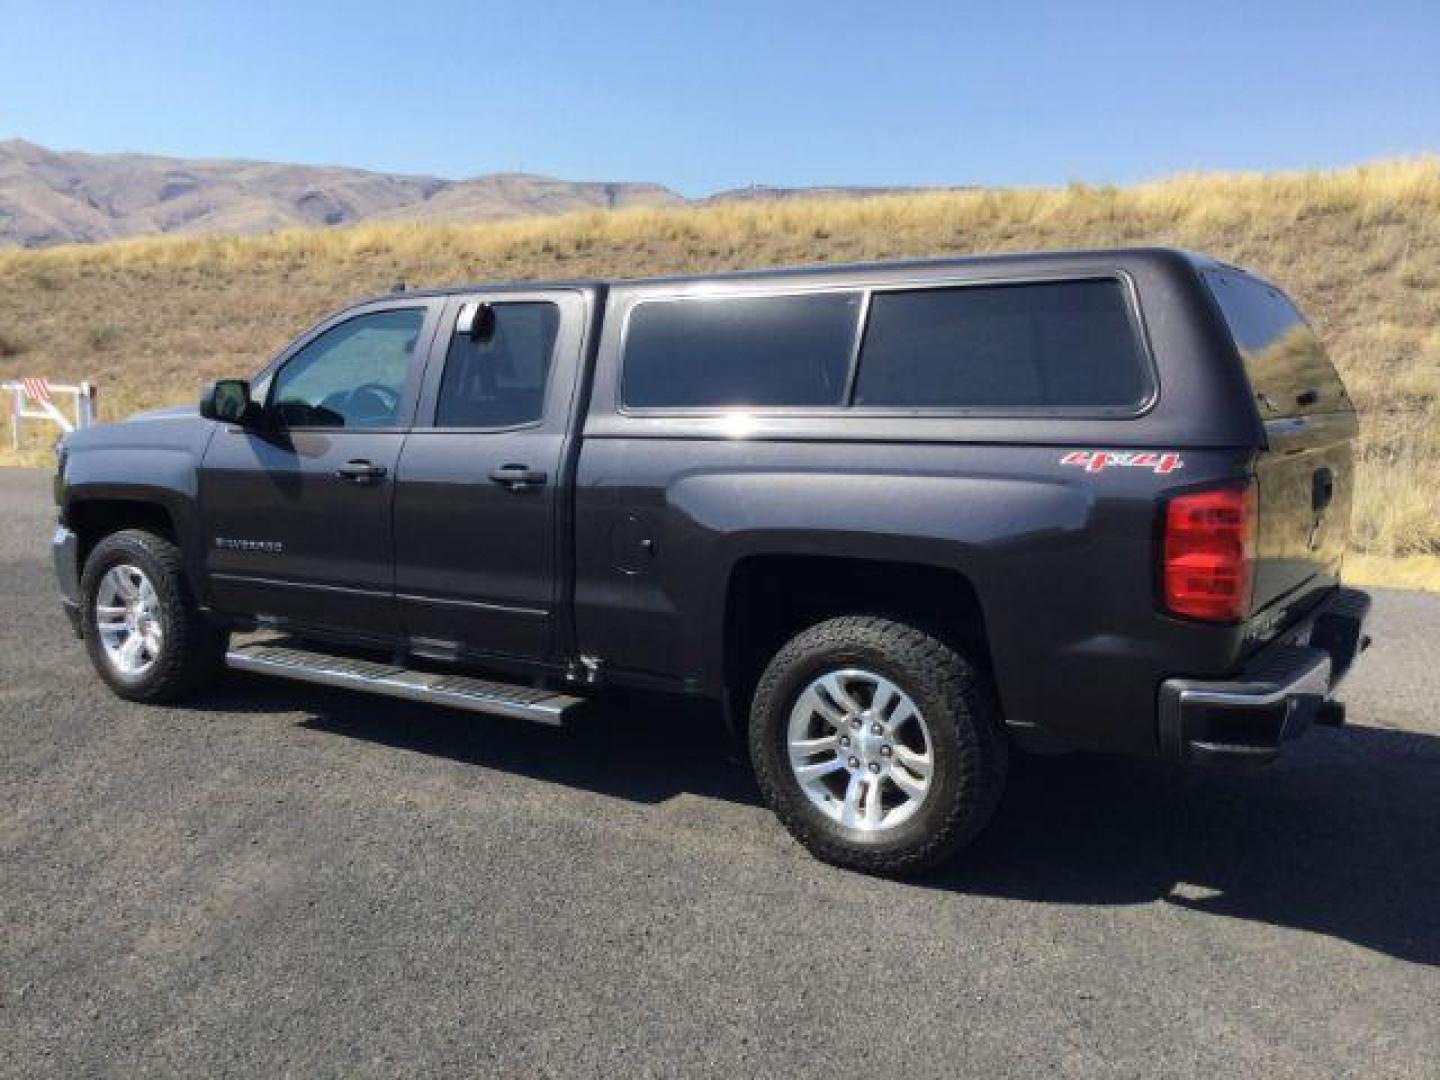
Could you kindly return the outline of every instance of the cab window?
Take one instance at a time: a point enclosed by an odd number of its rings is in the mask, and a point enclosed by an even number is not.
[[[538,422],[543,415],[545,396],[559,324],[559,307],[552,302],[505,302],[487,306],[492,321],[490,332],[479,340],[461,332],[454,335],[448,349],[435,418],[436,428],[503,429]]]
[[[287,361],[275,377],[270,407],[285,426],[368,429],[394,427],[425,314],[423,306],[366,313],[337,325],[305,345]]]

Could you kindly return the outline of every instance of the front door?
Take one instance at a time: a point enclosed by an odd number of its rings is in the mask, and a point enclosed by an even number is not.
[[[391,519],[396,469],[417,396],[426,345],[440,307],[439,301],[383,302],[344,313],[300,340],[256,385],[253,392],[263,403],[264,424],[256,428],[223,427],[210,442],[200,473],[200,498],[208,531],[207,567],[212,603],[218,610],[302,629],[311,628],[361,639],[392,639],[400,634],[393,582],[394,538]]]
[[[552,659],[558,647],[560,542],[557,515],[586,308],[584,294],[573,290],[458,296],[445,310],[434,351],[436,359],[426,377],[415,425],[399,460],[395,506],[396,586],[400,617],[412,650],[442,656],[476,654],[540,660]]]

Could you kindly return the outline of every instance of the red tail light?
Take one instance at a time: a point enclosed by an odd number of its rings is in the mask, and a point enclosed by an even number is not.
[[[1174,614],[1212,621],[1229,622],[1241,620],[1248,612],[1252,601],[1257,521],[1257,494],[1253,483],[1242,486],[1230,486],[1176,496],[1166,504],[1162,562],[1164,605]]]

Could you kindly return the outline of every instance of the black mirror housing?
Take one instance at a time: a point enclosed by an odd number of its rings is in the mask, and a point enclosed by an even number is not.
[[[466,303],[462,308],[456,326],[456,333],[469,337],[473,341],[479,343],[487,343],[493,339],[496,327],[496,316],[492,304],[482,303]]]
[[[204,418],[224,423],[252,426],[257,424],[259,411],[251,399],[248,381],[239,379],[224,379],[210,384],[202,394],[199,409],[200,415]]]

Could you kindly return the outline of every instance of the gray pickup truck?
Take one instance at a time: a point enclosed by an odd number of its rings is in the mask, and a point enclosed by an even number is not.
[[[820,858],[885,874],[921,870],[953,854],[984,828],[1000,798],[1012,749],[1101,751],[1211,761],[1266,762],[1312,724],[1344,721],[1332,692],[1362,648],[1368,597],[1339,585],[1351,504],[1356,414],[1318,339],[1281,290],[1245,270],[1172,249],[1138,249],[987,257],[643,280],[480,286],[387,295],[348,307],[301,335],[252,379],[214,383],[196,408],[167,410],[71,434],[60,444],[54,557],[64,604],[102,679],[131,701],[175,701],[229,668],[555,723],[607,685],[711,698],[748,750],[763,794],[785,825]]]

